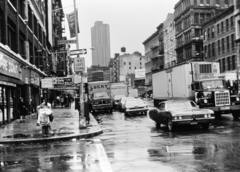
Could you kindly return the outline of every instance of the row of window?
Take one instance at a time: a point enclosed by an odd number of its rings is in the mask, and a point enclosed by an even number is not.
[[[215,43],[215,42],[213,42],[210,44],[204,46],[205,56],[207,58],[215,57],[216,53],[215,52],[216,47],[217,49],[218,54],[224,53],[228,51],[230,51],[230,49],[234,50],[235,48],[235,35],[233,34],[231,35],[230,35],[224,38],[220,39]]]
[[[232,15],[229,19],[228,17],[225,21],[221,21],[223,22],[217,24],[217,35],[218,35],[224,32],[227,32],[229,29],[234,27],[234,19]],[[215,36],[215,26],[212,26],[212,27],[205,30],[204,31],[204,40],[214,38]]]
[[[126,62],[124,62],[124,65],[126,65]],[[129,65],[131,65],[131,62],[129,62]],[[140,62],[140,65],[142,65],[142,62]]]
[[[182,1],[182,2],[175,10],[175,14],[176,16],[183,12],[183,11],[191,5],[191,1],[189,0],[184,0],[186,1]],[[212,4],[211,3],[210,5],[210,0],[194,0],[193,3],[194,6],[209,6],[211,5],[211,7],[214,3],[214,1],[212,0],[211,1]],[[229,4],[229,0],[224,0],[224,4],[223,4],[225,8],[229,7],[230,3]],[[220,0],[215,0],[215,4],[216,7],[220,7]]]
[[[229,57],[218,60],[218,61],[220,65],[220,72],[222,73],[226,71],[228,71],[235,70],[236,68],[236,59],[234,54],[233,56],[229,56]]]

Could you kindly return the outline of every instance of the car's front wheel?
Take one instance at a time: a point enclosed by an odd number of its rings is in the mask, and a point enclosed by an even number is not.
[[[207,124],[202,124],[202,128],[205,130],[208,130],[210,125],[208,124],[210,123],[205,123]]]
[[[234,111],[233,110],[232,115],[234,119],[234,120],[238,120],[240,115],[239,116],[239,111]]]
[[[169,131],[174,131],[174,126],[172,120],[168,118],[167,121],[167,126]]]
[[[157,122],[156,123],[156,127],[158,130],[161,126],[161,124]]]

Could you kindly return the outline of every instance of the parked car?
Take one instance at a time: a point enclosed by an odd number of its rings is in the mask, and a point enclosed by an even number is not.
[[[113,98],[113,108],[119,108],[119,105],[121,98],[126,97],[126,95],[115,95]]]
[[[126,115],[129,115],[143,113],[145,115],[147,114],[148,108],[148,107],[143,100],[139,99],[127,99],[123,105],[123,109]]]
[[[120,100],[119,105],[120,111],[123,111],[123,105],[127,99],[136,99],[133,97],[122,97]]]
[[[156,122],[156,127],[159,128],[162,124],[167,125],[169,131],[173,131],[174,130],[176,125],[201,125],[203,129],[208,129],[210,124],[211,124],[214,119],[214,113],[212,110],[206,109],[200,109],[193,101],[189,100],[168,100],[170,101],[165,101],[160,103],[158,109],[152,109],[148,111],[148,114],[149,118]]]

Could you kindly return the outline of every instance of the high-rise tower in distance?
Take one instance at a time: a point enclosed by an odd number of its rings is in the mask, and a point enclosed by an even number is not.
[[[110,57],[110,32],[109,25],[107,24],[103,24],[103,22],[101,21],[96,21],[91,29],[91,36],[92,46],[94,49],[94,51],[92,51],[92,65],[107,66],[109,65]]]

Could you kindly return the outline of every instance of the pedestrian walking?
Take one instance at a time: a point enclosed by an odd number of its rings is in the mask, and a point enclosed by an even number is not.
[[[53,129],[52,131],[51,123],[52,123],[54,118],[53,113],[51,106],[51,104],[46,100],[48,99],[45,99],[42,104],[41,104],[37,107],[38,111],[38,115],[37,126],[42,126],[42,133],[44,137],[47,137],[51,135],[52,133],[53,135]]]
[[[26,116],[28,111],[27,110],[27,105],[25,101],[24,101],[22,97],[20,97],[20,101],[18,105],[18,109],[20,118],[20,123],[23,122],[25,122],[25,116]]]
[[[60,100],[61,106],[62,108],[64,105],[64,96],[61,96]]]

